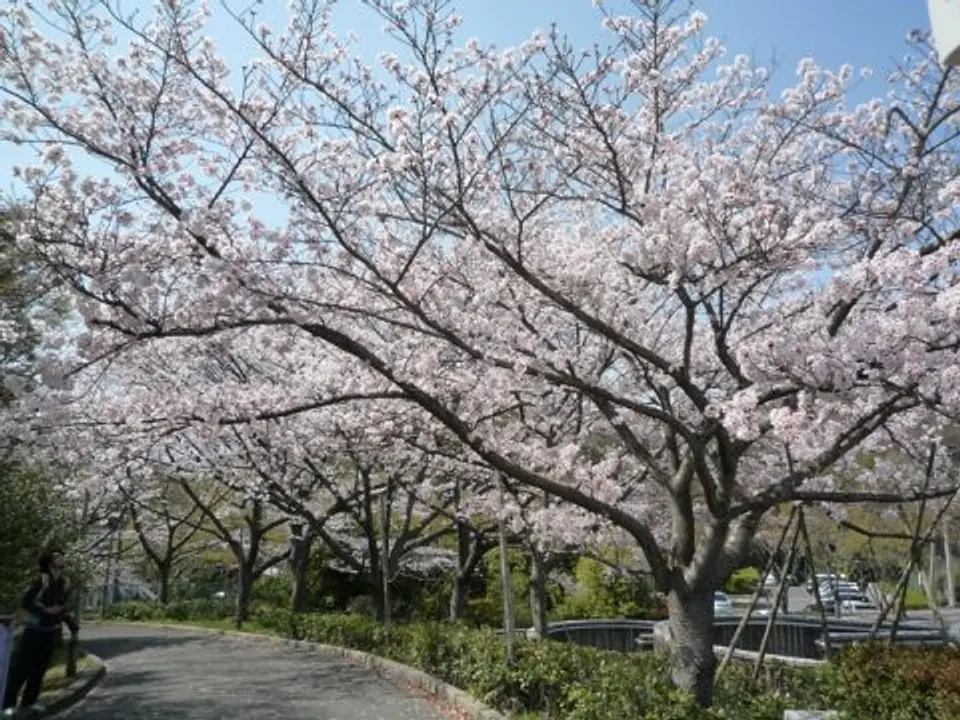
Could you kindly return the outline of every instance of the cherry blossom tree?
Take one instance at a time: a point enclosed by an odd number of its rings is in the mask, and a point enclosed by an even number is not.
[[[90,331],[82,360],[90,369],[171,340],[201,338],[289,347],[305,367],[303,392],[291,395],[288,383],[237,389],[221,419],[265,411],[293,415],[328,395],[393,393],[415,406],[496,474],[598,516],[632,536],[669,603],[674,681],[707,705],[713,696],[712,595],[741,559],[767,511],[783,502],[899,502],[954,493],[952,473],[932,485],[907,476],[893,490],[875,488],[869,475],[841,483],[833,467],[857,452],[882,449],[890,424],[912,426],[929,442],[959,408],[956,259],[960,98],[957,74],[941,69],[925,37],[915,37],[905,63],[888,76],[888,97],[853,106],[846,100],[857,74],[801,62],[795,86],[773,97],[767,72],[740,55],[727,62],[721,43],[705,35],[705,16],[676,1],[637,0],[625,15],[600,10],[609,45],[578,50],[556,28],[504,52],[457,35],[461,20],[448,0],[360,3],[382,18],[395,52],[381,54],[377,67],[355,56],[346,33],[332,26],[332,0],[293,1],[287,27],[278,33],[226,5],[255,50],[243,68],[229,68],[205,30],[211,12],[202,2],[164,1],[148,16],[116,5],[59,0],[41,14],[18,2],[0,9],[3,137],[43,147],[38,164],[19,171],[26,189],[16,236],[70,284]],[[555,436],[530,432],[554,422],[559,406],[578,413]],[[335,375],[318,378],[318,356]]]
[[[151,478],[147,487],[140,483],[123,484],[120,488],[126,501],[125,510],[141,550],[155,576],[159,587],[158,598],[163,604],[170,600],[170,584],[178,575],[187,559],[210,548],[210,542],[203,543],[199,535],[204,525],[204,519],[199,505],[189,500],[177,483],[160,476]],[[206,497],[207,493],[201,489],[201,496],[205,504],[215,506],[225,493],[214,484],[209,490],[215,497]]]

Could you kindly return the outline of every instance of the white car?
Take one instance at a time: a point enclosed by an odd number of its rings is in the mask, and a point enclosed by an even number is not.
[[[728,596],[724,593],[720,591],[716,591],[714,597],[714,616],[725,616],[736,615],[735,609]]]
[[[856,611],[874,611],[880,609],[869,599],[863,595],[859,595],[846,598],[841,597],[841,607],[843,610]]]

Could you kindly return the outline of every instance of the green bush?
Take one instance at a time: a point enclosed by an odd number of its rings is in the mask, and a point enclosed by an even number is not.
[[[140,602],[138,600],[110,605],[103,616],[108,619],[131,621],[137,621],[158,620],[163,619],[163,610],[164,606],[154,603]]]
[[[907,589],[905,597],[904,610],[927,610],[929,607],[927,595],[924,589],[913,587]],[[897,600],[894,594],[896,587],[894,583],[884,583],[880,585],[881,591],[893,601]]]
[[[253,585],[252,592],[252,601],[257,604],[261,603],[281,607],[289,605],[291,600],[293,585],[291,577],[287,574],[260,577]]]
[[[787,692],[743,693],[747,670],[732,669],[718,690],[718,708],[705,712],[697,709],[689,696],[672,687],[664,659],[654,654],[622,654],[560,643],[518,640],[516,664],[506,664],[503,638],[492,630],[451,623],[423,623],[395,626],[390,644],[380,623],[368,617],[344,615],[295,615],[285,610],[264,607],[256,609],[253,619],[264,628],[294,638],[347,647],[380,655],[419,668],[464,690],[485,703],[511,713],[570,720],[619,720],[626,717],[647,720],[706,720],[726,718],[749,720],[780,720],[786,707],[819,707],[817,683],[808,680],[803,698]]]
[[[493,628],[502,627],[504,616],[502,602],[499,597],[480,597],[467,599],[466,618],[471,624],[482,627],[489,627]]]
[[[136,601],[119,603],[108,606],[104,618],[109,619],[130,621],[165,620],[179,621],[194,620],[218,620],[230,618],[233,614],[233,607],[228,601],[205,599],[203,600],[184,600],[165,604]]]
[[[643,578],[614,572],[611,568],[591,558],[583,557],[577,561],[574,571],[578,588],[576,592],[564,598],[551,615],[555,619],[625,618],[642,619],[661,619],[666,617],[666,608],[654,595],[648,582]]]
[[[754,567],[745,567],[735,571],[726,582],[723,587],[724,592],[733,595],[742,595],[753,594],[756,590],[761,578],[761,571]]]
[[[927,610],[929,606],[927,594],[924,590],[913,588],[907,590],[904,602],[904,606],[906,610]]]
[[[887,720],[955,720],[960,717],[960,648],[921,648],[891,647],[883,642],[846,649],[825,674],[824,690],[825,699],[848,711],[850,720],[871,720],[878,717]]]

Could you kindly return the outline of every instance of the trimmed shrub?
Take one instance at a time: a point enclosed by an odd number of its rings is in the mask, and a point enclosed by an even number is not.
[[[206,600],[189,600],[177,601],[165,604],[136,601],[118,603],[108,606],[105,616],[108,619],[131,621],[166,620],[180,621],[193,620],[220,620],[233,617],[234,608],[229,601]]]
[[[826,698],[837,706],[848,710],[850,720],[872,720],[877,717],[886,720],[955,720],[960,717],[960,648],[921,648],[893,647],[879,642],[847,648],[825,674],[824,692]]]
[[[760,581],[761,571],[754,567],[745,567],[737,570],[732,574],[723,587],[724,592],[734,595],[745,595],[754,593]]]
[[[764,687],[744,694],[749,670],[732,667],[718,689],[718,704],[708,712],[697,709],[689,695],[672,688],[665,658],[652,654],[623,654],[549,641],[518,641],[516,663],[511,666],[506,663],[503,637],[494,631],[449,623],[423,623],[395,626],[389,645],[381,624],[368,617],[344,615],[297,615],[274,608],[257,608],[252,619],[265,628],[289,637],[350,648],[381,655],[420,669],[466,691],[483,702],[510,713],[569,720],[620,720],[627,717],[645,720],[708,720],[731,717],[746,720],[779,720],[787,707],[822,708],[816,681],[795,682],[793,674],[815,675],[815,671],[785,669],[780,675],[770,676],[770,681],[807,688],[803,698],[784,690],[767,691]]]

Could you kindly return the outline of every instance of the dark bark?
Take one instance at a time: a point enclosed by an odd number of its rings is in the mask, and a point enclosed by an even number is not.
[[[167,604],[169,601],[170,589],[170,578],[172,570],[171,564],[162,564],[157,567],[159,580],[159,601],[163,604]]]
[[[471,535],[469,525],[458,518],[455,524],[458,560],[457,567],[453,574],[452,590],[450,602],[449,620],[458,621],[465,617],[467,604],[468,576],[467,572],[470,561],[471,549]],[[459,505],[459,487],[458,485],[456,501]]]
[[[705,707],[712,705],[716,662],[713,647],[714,593],[712,589],[699,588],[695,590],[675,589],[668,596],[669,623],[671,634],[671,674],[674,685],[691,693],[700,706]]]
[[[459,571],[454,571],[452,578],[451,596],[449,607],[449,621],[454,622],[464,619],[466,615],[467,603],[467,588],[468,584],[465,579]]]
[[[263,500],[243,498],[231,503],[233,507],[243,511],[243,525],[237,532],[226,526],[221,518],[218,504],[204,501],[187,481],[182,480],[178,483],[210,525],[203,530],[227,544],[236,562],[236,581],[237,587],[234,622],[238,628],[248,619],[253,585],[267,571],[289,558],[290,548],[286,547],[272,556],[264,558],[262,556],[269,533],[287,522],[285,518],[267,520],[267,508]],[[223,501],[222,496],[216,503]]]
[[[305,536],[295,535],[291,540],[291,553],[289,562],[292,578],[291,610],[295,613],[306,613],[309,608],[308,568],[313,539],[313,535],[309,533]]]
[[[237,587],[234,622],[237,628],[240,628],[244,622],[248,621],[251,601],[254,576],[253,572],[247,563],[241,563],[237,569]]]
[[[453,574],[449,612],[450,621],[462,620],[466,615],[468,595],[470,581],[483,558],[494,545],[484,532],[472,528],[465,522],[458,520],[456,524],[458,562],[457,569]]]
[[[374,610],[376,619],[380,622],[384,622],[385,618],[384,608],[385,608],[383,588],[382,574],[376,567],[375,569],[362,575],[363,583],[368,588],[369,594]]]

